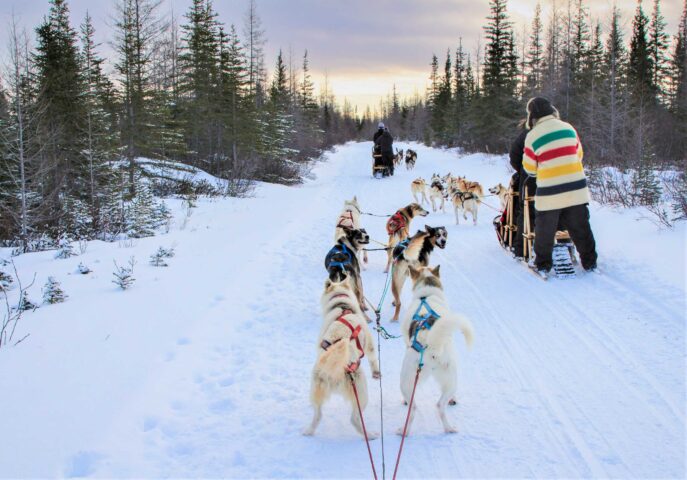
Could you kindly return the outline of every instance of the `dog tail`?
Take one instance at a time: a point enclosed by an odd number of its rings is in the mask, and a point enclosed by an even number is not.
[[[459,324],[459,327],[464,336],[468,349],[472,346],[474,338],[474,332],[473,327],[471,323],[467,317],[460,315],[457,316]]]
[[[349,349],[350,338],[344,337],[339,341],[331,345],[320,357],[316,366],[316,370],[318,374],[332,384],[338,383],[344,380],[346,372],[345,370],[349,363],[350,356]]]
[[[455,314],[443,317],[429,330],[427,337],[427,343],[430,345],[441,345],[451,338],[454,331],[459,330],[463,333],[467,345],[469,348],[472,344],[474,336],[473,328],[471,323],[465,316]]]

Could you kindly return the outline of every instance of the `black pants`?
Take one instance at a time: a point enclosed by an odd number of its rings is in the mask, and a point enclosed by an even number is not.
[[[589,211],[587,203],[561,209],[536,212],[535,237],[534,249],[536,257],[535,261],[537,269],[549,271],[552,267],[552,252],[555,239],[555,234],[560,225],[564,225],[567,229],[580,257],[583,268],[588,269],[596,267],[597,255],[595,241],[589,222]]]
[[[386,153],[382,153],[382,164],[386,167],[388,168],[390,176],[394,174],[394,159],[395,155],[393,153],[385,152]]]

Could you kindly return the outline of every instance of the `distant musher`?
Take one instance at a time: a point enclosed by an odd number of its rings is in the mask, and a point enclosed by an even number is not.
[[[373,140],[375,144],[375,154],[381,154],[381,160],[380,164],[386,167],[389,175],[394,175],[394,161],[393,138],[383,122],[378,123],[378,129],[373,136]]]

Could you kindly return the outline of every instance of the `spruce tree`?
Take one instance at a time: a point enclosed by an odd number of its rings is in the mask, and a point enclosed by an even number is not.
[[[88,146],[83,132],[87,131],[85,108],[86,89],[84,84],[77,43],[77,35],[70,25],[66,0],[51,0],[49,14],[41,25],[36,29],[37,35],[36,52],[33,59],[37,69],[37,86],[38,96],[36,100],[42,111],[42,119],[37,133],[40,137],[43,179],[44,203],[50,226],[55,230],[63,214],[60,199],[67,195],[78,196],[88,191],[83,181],[87,176],[88,164],[83,155]]]
[[[529,46],[530,46],[526,56],[527,76],[527,97],[535,96],[542,90],[542,78],[543,56],[542,32],[541,7],[540,3],[536,4],[534,17],[532,22]]]
[[[630,108],[629,112],[632,123],[631,140],[627,154],[637,168],[644,168],[644,163],[649,161],[653,156],[651,142],[648,134],[651,127],[648,113],[650,108],[656,100],[656,91],[653,84],[653,67],[647,37],[647,28],[649,21],[645,14],[639,1],[633,21],[633,31],[630,46],[628,69],[628,84],[630,96]]]
[[[478,104],[475,119],[476,134],[481,145],[488,150],[502,150],[506,148],[508,141],[512,136],[519,114],[518,104],[516,98],[517,74],[518,69],[511,21],[508,16],[506,6],[507,0],[490,0],[490,14],[487,18],[488,22],[484,29],[487,41],[485,48],[484,70],[482,80],[482,96]]]
[[[670,63],[670,111],[673,118],[674,130],[672,137],[676,139],[675,152],[675,158],[685,158],[687,155],[687,0],[686,0],[681,18],[678,27],[678,31],[675,37],[674,47]],[[683,184],[687,175],[683,175]]]
[[[98,222],[102,200],[102,192],[103,186],[108,184],[112,177],[110,163],[116,155],[117,139],[115,133],[115,114],[113,110],[113,86],[102,70],[103,59],[97,55],[94,39],[94,30],[91,18],[87,11],[85,19],[81,27],[81,52],[82,70],[81,74],[85,85],[86,135],[87,147],[84,152],[88,165],[88,204],[92,221],[91,233],[97,232],[100,228]]]
[[[182,25],[184,47],[184,52],[180,57],[182,68],[181,91],[184,98],[186,134],[189,148],[193,155],[196,165],[218,174],[219,168],[213,162],[217,157],[216,131],[218,123],[216,104],[217,85],[219,78],[218,63],[219,53],[217,15],[213,10],[210,0],[194,0],[186,16],[188,24]]]
[[[660,0],[654,0],[648,35],[648,46],[653,69],[652,84],[653,88],[662,100],[665,94],[664,81],[664,76],[667,72],[667,52],[669,45],[669,37],[665,30],[666,24],[660,10]]]
[[[115,25],[116,33],[115,48],[119,57],[115,67],[118,73],[121,86],[121,135],[123,146],[123,153],[128,163],[128,186],[130,195],[134,197],[136,189],[135,180],[136,167],[135,160],[138,156],[150,154],[149,142],[152,137],[151,102],[153,91],[150,76],[150,59],[155,40],[162,30],[163,26],[157,16],[158,1],[152,0],[117,0],[117,15]]]

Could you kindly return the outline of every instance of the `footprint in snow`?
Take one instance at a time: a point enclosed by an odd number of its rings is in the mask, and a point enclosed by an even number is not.
[[[100,453],[92,451],[80,451],[71,457],[70,462],[65,471],[65,477],[70,478],[77,478],[89,476],[95,473],[98,464],[104,457],[104,455]]]

